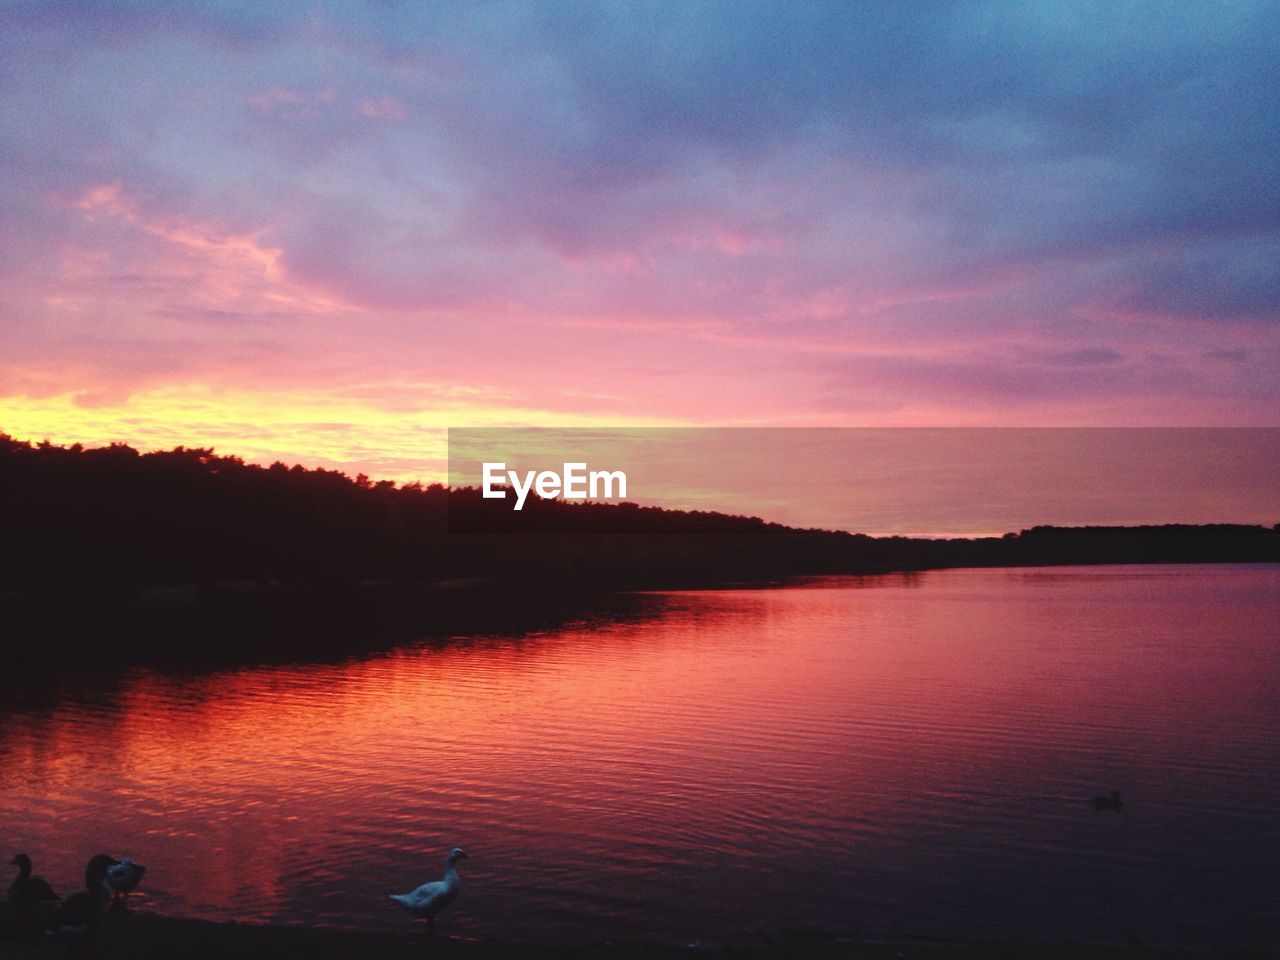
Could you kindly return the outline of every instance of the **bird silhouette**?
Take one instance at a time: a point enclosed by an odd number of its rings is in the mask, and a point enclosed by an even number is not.
[[[90,859],[85,869],[85,889],[72,894],[62,903],[53,917],[49,927],[54,933],[92,935],[106,914],[113,894],[106,884],[107,870],[117,862],[107,854],[98,854]]]
[[[42,904],[55,903],[61,899],[43,878],[32,875],[32,861],[26,853],[19,853],[9,862],[19,868],[19,874],[14,880],[9,888],[8,899],[21,914],[26,915],[39,910]]]

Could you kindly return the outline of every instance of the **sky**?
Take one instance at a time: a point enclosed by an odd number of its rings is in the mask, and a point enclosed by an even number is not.
[[[791,526],[849,530],[874,535],[943,536],[990,536],[1042,525],[1070,526],[1224,522],[1271,525],[1280,520],[1280,428],[888,428],[694,428],[611,429],[449,429],[449,485],[483,487],[488,471],[492,489],[519,487],[532,499],[531,473],[546,471],[565,478],[568,464],[577,463],[577,486],[585,487],[591,471],[620,471],[627,480],[624,494],[618,480],[585,498],[755,516]],[[519,491],[507,499],[514,510]]]
[[[1280,4],[1206,3],[226,3],[4,3],[0,8],[0,429],[24,439],[208,446],[254,460],[300,462],[401,480],[441,478],[447,426],[1280,426]]]

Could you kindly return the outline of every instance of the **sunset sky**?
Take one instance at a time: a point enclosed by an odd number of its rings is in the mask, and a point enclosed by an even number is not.
[[[1280,425],[1280,5],[1273,3],[934,3],[94,4],[6,2],[0,15],[0,429],[24,439],[205,445],[258,460],[330,465],[379,477],[440,479],[445,426]]]

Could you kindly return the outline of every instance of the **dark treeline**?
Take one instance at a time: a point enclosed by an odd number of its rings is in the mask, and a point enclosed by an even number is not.
[[[203,448],[144,453],[122,444],[92,449],[20,442],[0,433],[0,593],[8,602],[5,625],[30,633],[33,620],[57,619],[72,610],[106,610],[143,598],[158,585],[190,585],[183,597],[295,593],[331,599],[357,592],[390,596],[430,588],[427,605],[442,605],[441,581],[496,580],[538,597],[599,588],[681,586],[776,579],[787,576],[972,566],[1136,562],[1271,561],[1280,559],[1278,528],[1232,525],[1136,527],[1035,528],[997,538],[931,540],[794,529],[753,518],[615,504],[577,504],[532,500],[519,515],[504,501],[482,500],[478,490],[375,482],[329,470],[275,464],[265,468]],[[411,600],[422,608],[423,593]]]
[[[140,583],[199,583],[228,580],[333,583],[372,579],[415,580],[516,575],[539,579],[572,577],[628,583],[684,583],[799,574],[982,565],[1132,562],[1261,561],[1280,560],[1278,528],[1239,525],[1036,528],[998,538],[933,540],[796,529],[750,517],[619,504],[572,504],[532,499],[519,514],[504,501],[482,500],[477,490],[353,479],[337,471],[276,464],[263,467],[194,447],[142,454],[123,443],[96,449],[24,443],[0,433],[1,583],[13,586],[86,577]]]

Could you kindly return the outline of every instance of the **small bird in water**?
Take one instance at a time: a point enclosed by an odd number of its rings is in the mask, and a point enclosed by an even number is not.
[[[63,934],[92,934],[106,915],[113,894],[106,884],[107,870],[117,862],[109,855],[99,854],[92,857],[85,869],[85,890],[70,895],[61,905],[52,919],[49,928],[52,932]]]
[[[43,904],[57,903],[61,899],[43,878],[32,875],[32,861],[26,853],[19,853],[12,858],[11,863],[19,868],[19,874],[12,883],[8,892],[8,899],[21,914],[26,915],[38,911]]]
[[[130,858],[115,861],[107,869],[105,877],[106,884],[118,900],[121,909],[127,909],[127,902],[128,894],[135,890],[147,869]]]
[[[457,899],[461,888],[461,881],[454,864],[459,860],[467,858],[467,854],[460,848],[454,847],[447,857],[443,880],[425,883],[409,893],[400,895],[390,895],[390,898],[398,903],[408,912],[418,918],[427,920],[430,936],[435,934],[434,918]]]
[[[1098,796],[1094,798],[1094,805],[1097,810],[1113,810],[1119,812],[1122,808],[1122,802],[1120,792],[1114,791],[1108,796]]]

